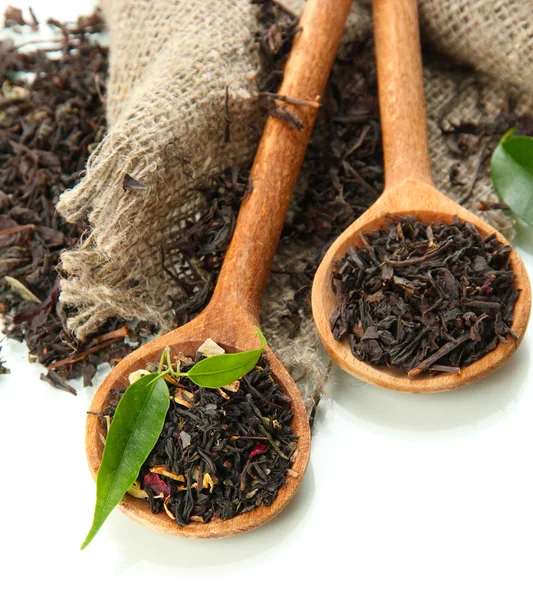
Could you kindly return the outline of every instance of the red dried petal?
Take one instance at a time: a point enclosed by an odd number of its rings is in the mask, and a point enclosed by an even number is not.
[[[168,496],[170,492],[169,487],[165,481],[161,479],[161,478],[158,474],[149,472],[145,475],[143,482],[145,488],[150,487],[156,495],[163,494],[164,496]]]
[[[249,457],[251,460],[254,456],[266,453],[268,449],[268,446],[259,442],[257,442],[253,447],[250,452]]]
[[[484,282],[479,291],[480,295],[485,296],[490,296],[493,294],[494,290],[491,284],[493,283],[496,277],[493,273],[488,279],[488,280]]]

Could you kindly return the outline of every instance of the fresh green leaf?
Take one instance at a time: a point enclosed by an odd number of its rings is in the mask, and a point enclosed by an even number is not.
[[[530,225],[533,225],[533,138],[526,136],[516,136],[512,137],[513,129],[504,135],[495,150],[491,162],[491,176],[496,191],[502,202],[506,204],[520,217]]]
[[[124,495],[137,478],[142,465],[155,445],[161,433],[170,402],[168,387],[162,379],[158,379],[154,385],[149,385],[159,376],[157,372],[144,376],[128,387],[119,402],[108,433],[101,463],[97,477],[97,496],[93,524],[83,544],[82,549],[89,544],[113,509],[122,499]]]
[[[263,349],[266,347],[267,343],[267,342],[263,334],[260,329],[256,326],[254,326],[254,330],[255,330],[260,340],[261,344],[261,349]]]
[[[262,349],[258,349],[244,352],[217,355],[202,360],[197,363],[186,373],[190,380],[202,387],[209,388],[218,388],[229,384],[238,379],[253,369],[260,358],[262,353]]]
[[[257,363],[267,342],[259,328],[255,327],[262,346],[258,349],[244,352],[217,355],[202,360],[195,364],[187,373],[182,373],[192,381],[201,387],[210,388],[218,388],[232,383],[253,369]]]

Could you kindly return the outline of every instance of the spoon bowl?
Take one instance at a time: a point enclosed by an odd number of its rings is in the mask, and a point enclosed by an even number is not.
[[[213,519],[210,523],[192,522],[181,528],[163,512],[152,514],[149,505],[143,500],[126,495],[118,507],[134,520],[158,531],[177,536],[200,538],[213,538],[233,535],[260,526],[274,517],[287,505],[301,482],[308,463],[310,452],[310,431],[307,414],[300,394],[294,382],[272,352],[267,348],[265,356],[274,377],[286,395],[292,399],[293,418],[291,424],[293,432],[298,438],[298,454],[290,469],[298,475],[288,477],[285,485],[281,487],[277,497],[270,506],[259,507],[249,512],[227,520]],[[214,314],[210,309],[190,323],[152,341],[131,354],[118,364],[99,387],[91,405],[91,411],[102,412],[109,403],[111,389],[123,389],[129,385],[128,375],[132,372],[146,367],[147,362],[157,362],[166,346],[171,348],[173,356],[179,352],[194,357],[198,348],[209,336],[229,352],[250,350],[257,347],[258,339],[252,322],[241,308],[233,306],[234,321],[241,324],[236,328],[226,321],[210,318]],[[106,433],[98,418],[90,417],[87,422],[86,435],[86,453],[91,474],[96,478],[104,447],[100,437]]]
[[[529,279],[523,261],[513,248],[508,258],[516,278],[516,287],[521,290],[515,305],[512,327],[518,338],[506,344],[501,343],[493,350],[477,361],[461,369],[461,374],[422,375],[412,379],[403,373],[384,366],[373,366],[355,358],[351,352],[348,343],[335,340],[331,331],[329,320],[338,303],[331,284],[335,260],[341,259],[351,246],[356,247],[363,246],[359,234],[379,229],[391,215],[411,215],[427,226],[439,221],[450,224],[455,217],[473,223],[484,237],[494,233],[501,244],[508,244],[504,236],[472,213],[445,196],[429,184],[416,180],[407,180],[386,190],[376,203],[336,239],[326,254],[316,273],[312,293],[313,316],[321,339],[330,356],[344,370],[363,381],[389,389],[413,393],[441,392],[464,386],[489,374],[501,366],[513,355],[525,334],[531,307],[531,291]]]
[[[353,356],[347,342],[343,343],[334,340],[329,323],[330,316],[338,305],[331,287],[331,278],[335,260],[341,258],[352,244],[356,247],[362,244],[358,234],[378,229],[390,214],[410,215],[427,225],[440,221],[451,223],[454,217],[473,223],[484,236],[494,233],[502,244],[508,244],[504,237],[479,218],[435,189],[432,179],[428,144],[417,6],[417,0],[373,0],[374,28],[379,99],[385,170],[385,190],[376,203],[343,233],[333,244],[325,256],[315,276],[312,293],[313,316],[320,336],[330,356],[345,370],[359,379],[385,388],[412,393],[438,392],[461,387],[489,374],[506,362],[516,350],[525,333],[531,307],[531,291],[529,279],[523,263],[514,249],[510,253],[510,263],[516,277],[515,284],[520,291],[514,310],[512,328],[518,339],[498,346],[479,360],[466,367],[457,375],[441,374],[410,379],[404,374],[385,367],[377,367],[364,363]]]

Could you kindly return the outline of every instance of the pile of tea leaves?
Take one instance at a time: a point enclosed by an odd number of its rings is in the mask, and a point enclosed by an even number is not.
[[[54,210],[59,194],[76,184],[88,156],[105,132],[103,97],[107,67],[107,50],[89,39],[89,34],[102,28],[98,14],[70,25],[54,22],[58,32],[60,57],[52,59],[44,50],[25,54],[8,41],[1,42],[0,74],[7,83],[0,99],[0,270],[0,310],[9,320],[7,335],[27,342],[32,356],[51,369],[47,376],[59,385],[82,374],[88,384],[98,364],[105,361],[115,362],[133,348],[123,341],[126,334],[136,342],[151,331],[142,324],[133,327],[115,319],[105,323],[97,333],[80,343],[65,331],[66,309],[57,303],[57,266],[60,250],[72,247],[86,230],[86,224],[65,224]],[[301,323],[310,317],[310,291],[314,273],[329,244],[380,196],[384,182],[373,43],[371,38],[346,45],[335,62],[283,233],[272,276],[287,295],[280,313],[271,317],[288,325],[290,338],[302,334]],[[214,289],[224,254],[229,244],[240,203],[249,186],[250,163],[233,166],[200,189],[206,200],[203,209],[162,250],[162,265],[180,285],[183,293],[174,299],[173,308],[175,326],[184,324],[204,309]],[[297,26],[297,18],[273,0],[258,1],[257,37],[261,55],[261,93],[276,92]],[[439,125],[459,163],[495,147],[501,137],[511,126],[526,134],[532,131],[532,119],[515,115],[515,101],[509,97],[496,121],[469,123],[446,118],[455,101],[444,107]],[[291,106],[263,94],[264,112],[284,119]],[[452,168],[448,176],[454,191],[450,196],[468,198],[474,183],[466,185]],[[9,276],[29,292],[33,303],[12,291],[4,276]],[[14,78],[21,71],[36,74],[32,84]],[[478,205],[479,210],[506,208],[489,204]],[[480,172],[489,168],[486,161],[480,160]],[[181,265],[179,275],[171,268],[174,263]],[[455,67],[462,77],[465,67]]]
[[[515,276],[509,262],[510,247],[499,242],[495,233],[483,238],[474,225],[456,218],[450,225],[440,222],[425,226],[413,217],[394,216],[388,227],[360,235],[361,245],[352,248],[336,263],[331,282],[340,307],[331,314],[331,328],[336,340],[347,339],[354,357],[373,365],[384,365],[406,372],[410,378],[423,373],[460,373],[460,369],[476,361],[502,343],[508,343],[515,336],[511,328],[514,307],[520,291],[514,287]]]
[[[206,523],[214,519],[229,519],[258,507],[271,505],[288,476],[298,476],[290,469],[297,447],[297,437],[292,433],[291,424],[293,415],[290,400],[273,379],[266,359],[262,358],[252,370],[231,385],[216,389],[201,387],[186,378],[180,378],[179,383],[169,377],[165,378],[170,394],[170,405],[159,440],[141,468],[138,479],[130,491],[132,495],[146,499],[153,513],[166,512],[167,516],[182,527],[193,521]],[[110,404],[100,416],[104,433],[112,421],[116,405],[126,390],[115,390]],[[203,358],[199,353],[194,360],[181,356],[181,372],[186,373]]]
[[[0,97],[0,311],[7,323],[7,336],[27,343],[30,355],[50,370],[42,378],[54,385],[76,393],[64,380],[83,376],[85,385],[89,385],[98,365],[104,361],[114,363],[130,352],[133,347],[123,341],[129,336],[135,339],[150,332],[142,325],[128,327],[117,319],[110,319],[91,337],[83,341],[77,340],[66,331],[67,310],[58,302],[59,292],[58,262],[62,250],[73,247],[88,228],[85,223],[68,224],[57,214],[56,206],[60,193],[75,185],[90,154],[103,137],[106,128],[103,98],[108,64],[108,50],[97,43],[92,34],[102,31],[104,25],[99,12],[72,23],[48,22],[57,34],[48,47],[26,53],[24,44],[19,48],[10,40],[2,40],[0,47],[0,78],[2,85]]]

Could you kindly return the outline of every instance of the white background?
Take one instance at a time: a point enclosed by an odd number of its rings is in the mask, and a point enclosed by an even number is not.
[[[94,390],[76,385],[78,397],[53,389],[38,379],[43,368],[27,363],[25,346],[8,340],[3,351],[12,374],[0,377],[0,548],[0,581],[2,598],[50,597],[57,598],[173,598],[200,597],[217,599],[346,596],[366,600],[407,598],[411,600],[466,599],[531,599],[533,595],[533,490],[531,482],[533,447],[532,356],[533,328],[510,363],[485,380],[461,390],[424,397],[386,391],[359,382],[335,368],[326,399],[322,400],[315,425],[311,463],[294,501],[277,519],[257,530],[223,540],[188,540],[168,537],[145,529],[115,510],[91,545],[83,552],[78,551],[92,520],[95,487],[87,469],[84,451],[85,414]],[[71,18],[90,9],[91,3],[33,0],[31,4],[39,17]],[[529,270],[533,274],[533,236],[523,231],[518,243]],[[98,382],[108,369],[100,368]]]

